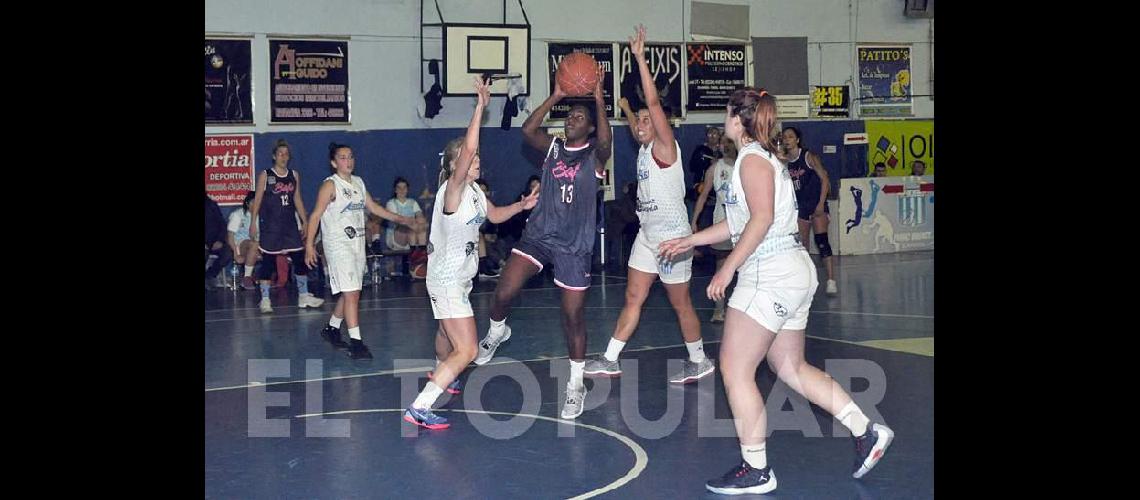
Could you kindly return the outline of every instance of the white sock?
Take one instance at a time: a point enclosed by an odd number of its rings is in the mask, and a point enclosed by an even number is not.
[[[740,446],[743,459],[753,468],[760,469],[767,467],[766,454],[766,443],[761,443],[757,445],[747,445],[741,444]]]
[[[252,266],[248,265],[244,266],[244,276],[248,277],[251,276],[255,268],[256,267]]]
[[[690,361],[694,363],[702,363],[706,358],[703,348],[703,339],[699,339],[691,343],[687,342],[685,344],[687,349],[688,349]]]
[[[350,338],[358,340],[361,340],[361,338],[359,326],[355,327],[349,328],[349,332]]]
[[[343,321],[343,318],[336,317],[335,315],[331,315],[329,320],[328,325],[334,328],[339,329]]]
[[[438,386],[431,381],[430,380],[412,404],[413,407],[419,409],[430,409],[443,392],[443,389]]]
[[[869,420],[857,405],[852,401],[845,406],[835,417],[838,420],[857,437],[865,434],[869,424]]]
[[[611,337],[608,344],[607,349],[604,355],[605,359],[612,361],[617,361],[620,353],[626,344],[626,342],[618,340],[615,338]]]
[[[571,373],[569,385],[574,387],[579,388],[584,386],[583,377],[585,361],[577,361],[571,360],[570,365]]]
[[[506,318],[501,321],[496,321],[492,319],[490,321],[490,327],[489,336],[493,336],[495,339],[501,338],[505,334]]]

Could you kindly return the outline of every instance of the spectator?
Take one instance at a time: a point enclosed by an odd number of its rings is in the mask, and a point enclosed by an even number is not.
[[[205,257],[208,261],[210,255],[216,255],[217,259],[206,271],[206,289],[211,288],[211,282],[215,281],[220,273],[232,260],[233,255],[230,249],[226,244],[226,222],[218,205],[205,193]]]
[[[886,171],[886,167],[885,163],[881,162],[876,162],[874,165],[874,169],[870,176],[871,177],[887,177]]]
[[[925,175],[925,171],[926,167],[924,162],[921,160],[915,160],[912,164],[911,176],[921,176]]]
[[[250,237],[249,228],[251,219],[250,206],[256,194],[254,191],[248,191],[241,208],[231,213],[227,227],[227,241],[234,256],[235,263],[244,264],[244,272],[241,285],[244,290],[252,290],[256,288],[252,274],[255,268],[254,264],[259,260],[260,256],[257,242]]]

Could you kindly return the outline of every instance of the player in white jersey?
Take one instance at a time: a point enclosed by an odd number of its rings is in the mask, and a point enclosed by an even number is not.
[[[624,305],[605,353],[588,360],[583,373],[590,376],[618,377],[622,373],[618,359],[620,352],[633,334],[639,322],[642,307],[655,280],[659,277],[677,317],[689,355],[678,372],[667,377],[670,383],[679,384],[690,383],[713,373],[715,366],[704,354],[699,322],[688,291],[692,272],[692,252],[687,252],[670,259],[659,259],[657,245],[666,240],[692,235],[684,199],[685,182],[680,149],[661,104],[644,52],[646,35],[645,26],[639,26],[634,37],[630,37],[630,47],[639,68],[646,106],[635,115],[624,98],[619,102],[629,122],[631,133],[641,146],[637,160],[639,231],[630,253]]]
[[[488,218],[493,223],[501,223],[525,209],[534,208],[538,198],[537,190],[517,202],[505,207],[495,207],[475,184],[481,173],[478,152],[481,117],[490,97],[489,84],[475,79],[477,103],[465,136],[450,141],[446,147],[441,162],[440,186],[437,191],[443,198],[434,205],[429,237],[426,284],[434,316],[439,322],[435,340],[436,366],[423,390],[406,410],[402,419],[410,423],[431,429],[449,428],[447,419],[434,414],[430,409],[445,389],[454,394],[458,393],[458,376],[478,353],[476,324],[469,296],[478,267],[478,252],[479,228]]]
[[[777,481],[766,459],[766,418],[764,402],[756,384],[756,369],[765,358],[780,380],[834,416],[855,436],[855,479],[863,476],[877,463],[894,437],[888,426],[871,422],[834,379],[804,361],[805,329],[812,297],[818,284],[814,265],[804,247],[798,241],[797,211],[794,189],[788,169],[774,155],[776,100],[765,91],[749,87],[733,92],[727,107],[725,134],[737,143],[739,151],[730,190],[724,200],[726,220],[690,236],[667,241],[660,246],[662,256],[668,257],[689,251],[696,245],[710,244],[731,237],[735,247],[706,290],[711,299],[720,299],[737,271],[740,278],[729,301],[720,353],[720,366],[744,461],[721,477],[706,482],[707,490],[724,494],[766,493],[776,489]]]
[[[319,221],[325,258],[328,264],[331,293],[340,295],[328,324],[321,333],[322,337],[335,347],[346,348],[353,359],[371,359],[372,355],[362,341],[359,325],[359,300],[366,260],[365,241],[365,210],[384,219],[408,225],[416,224],[413,219],[395,214],[376,203],[368,193],[362,179],[352,174],[355,167],[355,158],[350,146],[333,143],[329,147],[329,157],[334,173],[322,182],[314,209],[310,216],[305,242],[305,262],[311,269],[317,265],[317,255],[314,244]],[[341,339],[340,326],[346,320],[351,341],[347,344]]]
[[[734,142],[726,137],[722,137],[720,148],[723,156],[707,169],[691,219],[691,226],[694,233],[698,231],[698,222],[710,192],[714,193],[716,202],[712,221],[713,225],[725,220],[725,210],[721,199],[728,192],[738,153]],[[732,243],[730,239],[710,245],[716,257],[716,264],[715,269],[719,271],[732,247]],[[723,323],[725,311],[725,300],[716,300],[710,323]]]

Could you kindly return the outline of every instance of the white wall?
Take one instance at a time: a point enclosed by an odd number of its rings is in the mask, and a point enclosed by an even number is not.
[[[254,123],[252,127],[206,127],[206,133],[329,130],[334,129],[361,130],[464,127],[470,117],[472,98],[444,98],[442,112],[431,120],[419,118],[415,109],[422,100],[419,75],[427,69],[419,63],[419,0],[206,0],[206,35],[252,35]],[[855,42],[912,43],[913,95],[930,94],[929,69],[932,20],[904,18],[902,0],[705,0],[750,6],[751,36],[808,36],[809,85],[856,84]],[[349,36],[349,85],[352,124],[346,127],[322,125],[269,125],[268,35],[291,35]],[[532,109],[546,97],[546,41],[625,41],[637,23],[646,24],[651,41],[670,42],[690,41],[686,34],[690,13],[689,0],[522,0],[532,25],[531,70]],[[502,0],[438,0],[446,22],[502,23]],[[934,118],[934,105],[929,97],[914,98],[915,118]],[[507,0],[507,23],[523,23],[517,0]],[[723,118],[714,113],[690,114],[686,123],[717,123]],[[494,126],[500,122],[503,98],[494,98],[487,123]],[[425,45],[425,58],[440,53],[437,31]],[[432,0],[424,0],[424,22],[438,22]],[[526,116],[519,115],[514,121],[517,127]],[[431,85],[431,77],[425,77],[425,86]]]

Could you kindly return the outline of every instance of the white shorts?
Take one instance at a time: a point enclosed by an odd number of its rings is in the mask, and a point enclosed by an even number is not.
[[[464,285],[439,286],[428,283],[427,288],[433,312],[434,318],[438,320],[456,318],[473,317],[473,310],[469,299],[469,295],[472,288],[472,283],[469,279]]]
[[[690,280],[692,272],[692,251],[676,256],[672,261],[664,262],[658,257],[659,251],[656,244],[651,244],[646,237],[644,231],[639,231],[632,247],[628,263],[628,267],[650,274],[657,274],[663,283],[670,284],[686,283]]]
[[[764,258],[758,263],[747,263],[738,272],[737,283],[727,305],[746,314],[765,328],[775,333],[781,330],[802,330],[806,328],[811,303],[818,285],[816,269],[807,251],[795,250]]]
[[[331,294],[336,294],[348,291],[358,291],[362,289],[363,274],[366,267],[366,258],[363,246],[363,238],[358,242],[354,241],[345,243],[324,244],[324,257],[328,265],[328,270]]]

